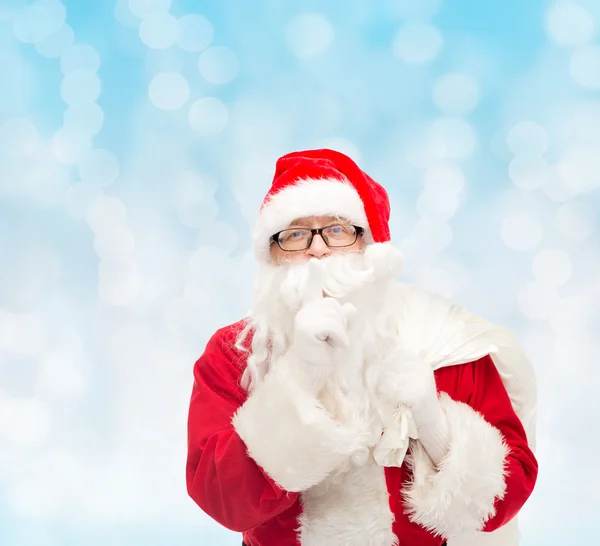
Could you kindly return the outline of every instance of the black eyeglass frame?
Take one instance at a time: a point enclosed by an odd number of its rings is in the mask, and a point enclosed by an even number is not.
[[[343,245],[329,245],[326,237],[324,237],[322,231],[341,224],[333,224],[319,228],[306,228],[302,227],[294,228],[287,228],[272,235],[270,239],[270,243],[276,243],[283,252],[298,252],[307,250],[312,244],[315,235],[320,235],[326,245],[330,248],[345,248],[353,245],[364,232],[364,228],[354,225],[352,225],[355,231],[355,239],[351,243]],[[293,230],[293,229],[309,231],[312,232],[307,241],[307,247],[300,249],[288,250],[281,247],[279,240],[279,236],[283,231]]]

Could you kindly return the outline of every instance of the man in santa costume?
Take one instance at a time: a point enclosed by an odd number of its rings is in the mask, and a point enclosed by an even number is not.
[[[212,518],[230,530],[241,532],[246,546],[417,546],[518,545],[519,539],[516,517],[533,490],[538,468],[533,452],[536,401],[533,369],[513,335],[437,295],[396,281],[402,263],[399,251],[391,245],[388,223],[391,209],[386,191],[345,155],[328,149],[290,153],[278,160],[272,186],[264,200],[254,233],[254,248],[260,267],[253,308],[246,319],[217,331],[196,364],[189,416],[187,483],[190,496]]]

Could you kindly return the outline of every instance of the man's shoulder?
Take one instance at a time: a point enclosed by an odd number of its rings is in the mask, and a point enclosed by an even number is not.
[[[235,353],[239,353],[240,351],[236,346],[241,333],[244,331],[248,323],[247,319],[244,319],[220,328],[212,335],[207,344],[206,350],[207,352],[212,351],[232,351]]]

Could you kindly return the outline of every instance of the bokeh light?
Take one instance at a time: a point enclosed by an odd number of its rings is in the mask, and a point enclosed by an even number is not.
[[[586,89],[595,91],[600,90],[600,47],[596,46],[589,46],[578,49],[574,52],[571,58],[570,65],[570,75],[577,84]]]
[[[28,118],[11,118],[4,122],[0,127],[0,150],[9,154],[17,156],[27,156],[34,152],[38,144],[39,135],[36,127]]]
[[[39,41],[35,44],[35,48],[38,53],[44,57],[53,58],[60,57],[72,46],[74,39],[74,34],[73,30],[69,25],[65,24],[58,30],[44,39]]]
[[[477,80],[471,76],[465,74],[451,73],[443,76],[436,81],[433,90],[433,99],[436,106],[443,112],[451,114],[463,114],[471,111],[477,107],[480,99],[480,90]]]
[[[189,121],[192,128],[195,132],[203,136],[209,136],[217,134],[223,130],[227,125],[229,121],[229,112],[225,104],[218,99],[213,97],[205,97],[194,102],[191,107],[189,113]]]
[[[213,27],[208,19],[200,14],[187,14],[178,20],[179,29],[178,34],[177,45],[183,50],[191,52],[199,52],[206,48],[212,43],[214,32]]]
[[[439,29],[431,24],[421,23],[409,23],[402,27],[396,34],[393,45],[394,53],[403,61],[410,64],[423,64],[433,61],[441,52],[444,42],[443,36]]]
[[[152,13],[144,18],[141,23],[139,29],[140,38],[143,43],[150,48],[159,50],[168,48],[177,42],[179,35],[179,28],[177,20],[174,16],[168,13]]]
[[[285,33],[285,38],[288,46],[293,53],[300,59],[308,59],[316,57],[322,54],[330,48],[334,38],[334,31],[332,26],[323,14],[316,13],[303,13],[296,16],[287,26]]]
[[[569,47],[582,45],[588,42],[593,36],[595,29],[595,21],[591,14],[582,6],[574,2],[566,2],[562,1],[554,4],[548,11],[546,15],[546,29],[551,39],[559,45]]]
[[[198,62],[198,66],[200,73],[207,82],[214,84],[225,84],[231,82],[237,75],[239,68],[239,62],[237,56],[231,49],[221,46],[215,46],[207,49],[200,55]]]
[[[98,51],[92,46],[88,44],[75,44],[68,49],[62,54],[61,61],[61,71],[65,75],[73,71],[80,70],[88,70],[93,72],[97,72],[100,66],[101,60]]]
[[[153,14],[168,12],[171,6],[171,0],[128,0],[129,9],[137,18],[143,19]]]
[[[176,110],[182,107],[188,100],[190,93],[190,89],[189,84],[186,78],[177,72],[164,72],[155,76],[150,84],[148,93],[151,101],[157,108],[165,110]]]
[[[523,544],[594,543],[594,532],[578,522],[594,522],[600,498],[593,461],[579,455],[598,451],[598,443],[573,412],[586,397],[586,415],[599,410],[592,391],[600,323],[599,243],[600,179],[600,4],[595,0],[493,3],[394,0],[321,4],[173,2],[169,0],[112,0],[106,3],[57,0],[3,0],[0,9],[0,143],[0,504],[7,514],[0,522],[0,542],[10,545],[63,546],[67,544],[211,544],[238,546],[242,537],[217,525],[188,498],[185,485],[186,423],[193,364],[216,329],[242,318],[252,302],[252,280],[259,271],[252,249],[253,227],[280,155],[299,149],[326,147],[346,153],[389,192],[392,240],[405,254],[402,280],[439,292],[493,322],[513,329],[533,361],[539,383],[539,481],[519,520]]]

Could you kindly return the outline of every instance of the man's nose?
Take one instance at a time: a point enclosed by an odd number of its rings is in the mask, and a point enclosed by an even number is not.
[[[329,256],[331,252],[330,248],[326,245],[321,235],[316,233],[312,241],[310,246],[307,250],[307,254],[313,257],[318,258]]]

